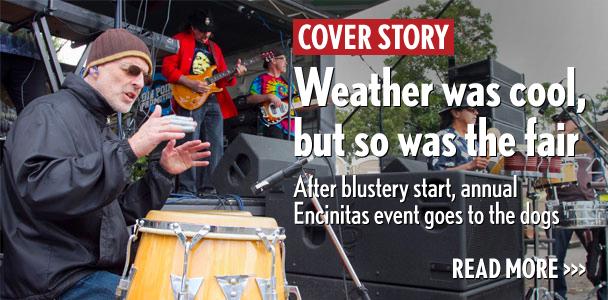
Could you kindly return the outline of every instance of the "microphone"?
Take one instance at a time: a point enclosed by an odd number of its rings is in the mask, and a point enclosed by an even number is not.
[[[289,166],[274,173],[251,186],[251,190],[254,194],[258,194],[276,184],[285,178],[289,178],[298,172],[305,165],[314,159],[314,155],[309,157],[302,158],[297,161],[293,163]]]

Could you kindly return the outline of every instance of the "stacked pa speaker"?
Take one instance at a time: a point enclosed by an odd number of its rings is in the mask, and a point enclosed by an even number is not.
[[[451,66],[448,72],[449,84],[462,84],[479,83],[486,87],[492,83],[497,83],[500,87],[496,93],[500,96],[501,104],[496,108],[487,107],[479,108],[479,117],[485,117],[489,122],[488,127],[494,127],[500,130],[501,133],[509,133],[513,135],[517,144],[521,144],[525,143],[524,139],[525,127],[525,113],[523,107],[518,108],[513,105],[510,100],[510,89],[516,83],[524,83],[524,74],[515,71],[491,58],[465,65]],[[522,97],[521,93],[517,96]]]
[[[250,188],[252,185],[270,175],[294,163],[298,158],[293,155],[294,151],[294,142],[290,141],[272,138],[240,133],[226,150],[214,172],[212,181],[219,194],[235,194],[245,197],[251,197],[260,196],[254,194]],[[303,170],[308,173],[318,176],[326,176],[330,175],[330,168],[323,159],[317,158],[304,166]]]
[[[247,95],[241,95],[233,99],[238,112],[237,115],[231,118],[224,120],[224,131],[226,139],[226,144],[228,145],[232,143],[240,133],[256,135],[258,130],[259,109],[257,104],[251,104],[247,103]]]
[[[366,197],[320,198],[321,204],[331,211],[348,204],[350,210],[369,211],[370,224],[346,224],[333,227],[342,238],[344,248],[361,281],[368,284],[373,299],[521,299],[523,292],[522,281],[504,279],[504,271],[499,279],[455,279],[452,274],[453,258],[472,258],[476,262],[493,258],[501,260],[501,268],[505,269],[506,259],[517,259],[523,256],[522,226],[518,223],[510,225],[493,225],[487,220],[478,226],[469,223],[467,210],[482,211],[487,219],[490,208],[498,203],[502,211],[511,211],[518,216],[521,212],[521,198],[480,197],[466,198],[460,196],[462,184],[488,184],[494,186],[514,184],[511,177],[460,171],[444,172],[383,173],[343,177],[350,186],[355,179],[358,186],[374,184],[379,180],[383,184],[408,184],[411,189],[417,184],[450,184],[452,192],[456,195],[454,200],[444,194],[440,196],[430,195],[414,197],[412,190],[402,203],[399,198]],[[284,183],[282,192],[269,193],[266,200],[266,215],[275,218],[281,226],[286,228],[286,265],[287,277],[295,283],[302,282],[302,293],[312,299],[343,299],[335,295],[344,295],[343,268],[335,249],[323,227],[319,225],[295,225],[295,201],[303,202],[297,211],[313,211],[311,201],[303,197],[293,197],[297,181]],[[414,211],[416,206],[420,213],[419,224],[403,224],[387,223],[379,225],[374,222],[373,216],[376,211],[391,213]],[[426,212],[441,213],[461,213],[464,223],[435,226],[432,230],[424,227],[429,224],[422,217]],[[342,177],[319,177],[319,184],[337,184],[336,192],[341,190]],[[333,287],[333,292],[323,295],[315,291],[316,287]],[[518,288],[509,293],[500,292],[514,286]],[[517,183],[518,196],[520,187]]]

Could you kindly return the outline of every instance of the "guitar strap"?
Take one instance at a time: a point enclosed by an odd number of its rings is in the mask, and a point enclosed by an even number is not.
[[[215,42],[210,39],[209,40],[209,50],[211,53],[215,62],[216,67],[218,65],[218,61],[215,50]],[[214,94],[209,95],[209,97],[215,96],[214,95]],[[221,72],[219,71],[216,69],[217,72]]]
[[[215,44],[210,38],[209,40],[209,49],[214,59],[216,66],[218,60],[215,51]]]

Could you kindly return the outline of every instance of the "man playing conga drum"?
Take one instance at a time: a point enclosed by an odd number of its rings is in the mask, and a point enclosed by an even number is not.
[[[187,142],[176,148],[176,140],[184,137],[183,129],[160,117],[160,106],[131,138],[120,140],[107,124],[107,117],[117,112],[126,113],[131,109],[152,69],[149,50],[141,40],[123,29],[112,29],[103,33],[92,43],[84,78],[69,74],[59,92],[36,99],[23,110],[7,137],[0,183],[0,202],[2,213],[2,235],[4,258],[2,272],[1,299],[112,299],[119,279],[114,273],[123,266],[129,232],[127,227],[150,210],[161,208],[171,190],[174,176],[194,166],[205,166],[209,163],[197,160],[210,156],[205,150],[210,145],[199,140]],[[147,155],[163,141],[168,141],[159,162],[150,163],[147,173],[138,182],[130,182],[130,170],[137,159]]]

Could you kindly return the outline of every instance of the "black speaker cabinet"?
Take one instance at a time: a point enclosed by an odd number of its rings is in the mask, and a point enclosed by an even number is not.
[[[422,161],[413,159],[409,159],[401,157],[397,157],[389,161],[386,165],[381,171],[382,173],[395,172],[421,172],[428,171],[428,166],[426,161]]]
[[[512,225],[492,225],[487,221],[480,225],[469,225],[466,209],[470,206],[476,211],[482,211],[487,219],[489,208],[499,202],[501,211],[513,211],[519,220],[521,209],[520,183],[516,184],[518,196],[510,198],[460,198],[460,188],[463,183],[500,185],[513,184],[512,177],[461,171],[443,172],[393,173],[356,175],[357,185],[376,183],[379,178],[382,184],[409,184],[412,189],[415,184],[430,183],[440,184],[450,182],[452,192],[457,195],[453,202],[448,197],[414,197],[411,192],[402,204],[399,198],[379,198],[345,197],[341,199],[320,198],[321,204],[333,210],[340,205],[348,205],[350,210],[369,211],[370,223],[366,225],[349,225],[333,226],[338,236],[342,236],[344,247],[361,280],[381,283],[458,291],[465,291],[485,284],[490,280],[478,279],[453,279],[451,269],[453,258],[498,259],[502,261],[502,270],[505,269],[505,258],[517,259],[523,256],[522,225],[518,222]],[[266,200],[266,215],[275,218],[279,225],[286,228],[286,272],[308,275],[338,278],[342,278],[342,265],[322,225],[295,225],[294,201],[303,201],[300,211],[313,209],[311,201],[302,197],[294,198],[294,181],[284,183],[282,193],[269,193]],[[375,211],[398,212],[413,211],[415,206],[420,210],[420,224],[386,224],[378,225],[372,220]],[[425,226],[422,216],[427,211],[462,212],[463,225],[441,225],[429,230]],[[319,178],[319,184],[333,182],[332,177]],[[337,191],[341,189],[342,177],[336,177]],[[350,186],[354,175],[344,177]]]
[[[450,291],[435,289],[431,289],[375,283],[362,282],[368,290],[370,298],[376,300],[402,300],[409,299],[432,300],[521,300],[524,296],[524,280],[514,278],[512,279],[505,279],[492,282],[468,291]],[[353,282],[347,279],[346,286],[341,279],[318,277],[313,276],[288,273],[287,277],[290,285],[294,285],[298,286],[303,299],[328,300],[355,299],[361,299]],[[348,299],[345,294],[349,295]]]
[[[239,134],[235,140],[229,145],[214,172],[212,181],[219,194],[237,194],[241,196],[250,197],[256,196],[251,192],[250,187],[258,181],[273,173],[287,167],[298,159],[294,156],[294,145],[293,141],[289,141],[247,134]],[[316,158],[311,162],[304,166],[304,170],[317,176],[327,176],[331,174],[329,167],[322,158]]]
[[[488,120],[488,127],[494,127],[498,129],[503,133],[509,133],[513,135],[518,144],[523,144],[526,122],[525,112],[523,107],[515,107],[510,100],[510,89],[516,83],[524,83],[524,78],[523,74],[519,73],[500,63],[490,58],[484,60],[468,64],[450,68],[448,72],[449,80],[449,84],[461,84],[480,83],[485,87],[492,83],[497,83],[500,87],[497,92],[501,100],[501,104],[497,107],[479,107],[479,117],[486,117]],[[518,96],[522,97],[521,92]]]
[[[258,117],[258,111],[255,109],[250,109],[244,110],[239,111],[237,116],[224,120],[224,127],[228,129],[239,126],[251,126],[255,129],[257,127]]]

